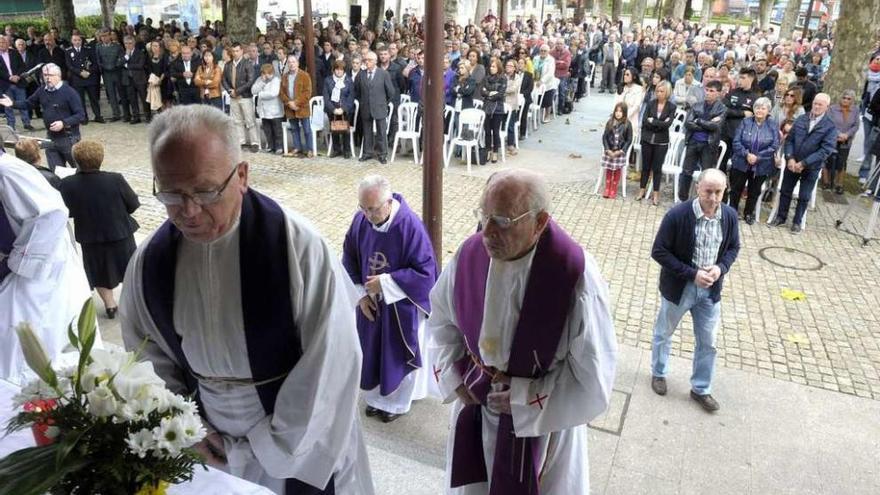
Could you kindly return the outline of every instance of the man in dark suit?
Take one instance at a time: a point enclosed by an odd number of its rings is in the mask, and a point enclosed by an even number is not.
[[[38,63],[36,51],[27,46],[27,42],[24,39],[20,38],[15,41],[15,48],[24,63],[24,73],[31,71]],[[38,81],[40,73],[36,73],[36,77],[24,78],[25,98],[29,97],[36,91],[39,86]],[[29,120],[25,123],[24,128],[28,130],[33,130]],[[37,108],[37,116],[41,118],[41,113],[39,108]],[[30,119],[32,112],[28,112],[28,119]]]
[[[60,67],[62,72],[62,79],[67,80],[67,76],[66,69],[67,67],[64,50],[56,45],[56,38],[51,34],[47,34],[43,36],[43,48],[39,51],[38,58],[38,63],[48,64],[49,63],[53,63]]]
[[[176,59],[172,64],[170,70],[173,83],[174,82],[178,95],[178,101],[181,105],[199,103],[199,92],[198,88],[195,84],[194,77],[198,67],[201,62],[200,58],[193,54],[193,50],[188,46],[184,45],[181,49],[181,56]]]
[[[369,160],[375,153],[381,165],[386,163],[388,138],[386,120],[388,116],[388,103],[394,100],[397,93],[390,76],[388,72],[377,66],[377,55],[373,52],[368,52],[365,58],[366,64],[366,69],[359,72],[355,86],[355,95],[360,103],[360,113],[363,126],[364,142],[364,153],[360,160],[364,161]],[[375,149],[378,140],[378,154]],[[374,134],[373,127],[374,122],[376,127]]]
[[[109,29],[103,29],[100,34],[100,42],[95,49],[96,56],[100,67],[106,94],[113,115],[110,121],[113,122],[120,120],[120,113],[119,102],[121,98],[120,94],[123,89],[121,86],[121,78],[123,54],[123,47],[118,43],[111,41],[111,35]]]
[[[26,97],[26,82],[21,76],[26,70],[24,62],[16,50],[10,48],[10,44],[7,36],[0,35],[0,94],[8,94],[13,101],[20,103],[24,101]],[[7,123],[11,128],[15,129],[15,117],[12,107],[6,107],[5,112]],[[22,110],[21,115],[24,127],[29,130],[33,130],[27,110]]]
[[[105,122],[101,115],[99,100],[100,79],[99,74],[100,67],[94,52],[91,48],[83,45],[82,35],[74,34],[71,38],[72,45],[66,52],[69,80],[71,85],[79,93],[84,109],[87,94],[95,122],[100,123]],[[88,123],[88,118],[82,122],[83,126]]]
[[[121,85],[123,89],[122,96],[123,120],[135,125],[141,122],[140,106],[144,106],[145,117],[150,120],[151,114],[149,106],[145,104],[147,80],[145,68],[146,55],[143,51],[135,47],[135,39],[131,36],[124,36],[124,52],[122,56],[122,64]]]
[[[711,395],[711,385],[715,362],[715,340],[720,318],[720,300],[723,281],[736,259],[740,248],[737,215],[736,210],[721,201],[728,182],[724,173],[717,169],[707,169],[700,175],[697,189],[699,198],[682,202],[667,212],[662,221],[653,244],[651,257],[661,265],[659,288],[662,296],[658,315],[654,326],[651,363],[652,375],[651,387],[659,396],[667,393],[668,360],[673,333],[685,313],[690,312],[693,319],[695,343],[690,397],[708,412],[715,412],[721,407]]]

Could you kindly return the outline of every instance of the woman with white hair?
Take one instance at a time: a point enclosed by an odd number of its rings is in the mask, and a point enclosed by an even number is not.
[[[831,106],[828,113],[837,128],[836,152],[828,158],[822,171],[821,188],[826,189],[834,189],[836,193],[840,195],[844,194],[843,181],[852,141],[859,128],[859,111],[855,101],[856,95],[854,90],[849,89],[842,93],[839,103]]]
[[[753,105],[753,116],[744,119],[738,128],[732,143],[733,152],[731,158],[730,181],[730,206],[737,210],[743,190],[747,188],[748,194],[743,214],[747,225],[756,223],[754,213],[764,180],[774,172],[775,164],[775,155],[780,145],[780,135],[777,123],[769,115],[772,104],[768,98],[760,97]]]

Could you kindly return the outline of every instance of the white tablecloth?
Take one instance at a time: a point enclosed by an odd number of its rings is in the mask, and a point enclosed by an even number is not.
[[[187,483],[171,486],[168,491],[168,495],[182,495],[187,494],[210,495],[272,495],[273,492],[264,487],[252,483],[230,475],[222,471],[209,467],[207,471],[198,466],[194,470],[193,480]],[[4,431],[9,419],[18,412],[12,409],[11,400],[18,391],[18,387],[0,378],[0,436]],[[29,428],[5,437],[0,438],[0,459],[14,451],[34,445],[34,438]]]

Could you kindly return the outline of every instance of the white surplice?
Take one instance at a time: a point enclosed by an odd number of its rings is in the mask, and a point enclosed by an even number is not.
[[[511,382],[511,409],[515,432],[518,437],[541,437],[541,493],[545,495],[589,494],[589,478],[586,423],[607,410],[612,390],[617,350],[607,286],[593,257],[585,252],[585,270],[575,286],[572,307],[562,332],[553,363],[545,376],[537,379],[513,378]],[[440,392],[446,402],[455,402],[451,417],[451,431],[447,440],[446,493],[458,495],[483,495],[488,493],[488,483],[479,483],[453,489],[449,488],[456,419],[463,406],[457,399],[456,388],[462,384],[462,378],[453,363],[466,354],[464,338],[458,327],[454,303],[454,285],[459,252],[444,270],[431,294],[432,313],[427,326],[435,341]],[[535,249],[514,262],[491,260],[487,282],[484,314],[479,345],[484,364],[506,371]],[[482,442],[489,480],[491,475],[499,416],[483,406]]]
[[[424,399],[428,395],[439,396],[439,389],[432,383],[428,351],[430,337],[426,331],[426,322],[429,315],[423,312],[420,307],[419,312],[419,325],[417,331],[418,340],[422,363],[421,368],[407,374],[401,381],[397,389],[387,396],[381,396],[380,385],[364,393],[364,400],[370,406],[394,414],[404,414],[409,412],[413,401]],[[382,300],[389,305],[408,298],[407,294],[394,280],[388,273],[379,276],[382,293]],[[379,233],[388,233],[394,219],[400,208],[400,202],[396,199],[392,199],[392,207],[388,218],[382,225],[378,226],[371,224],[372,229]],[[363,285],[356,285],[360,298],[367,296]],[[360,311],[359,306],[355,311]]]
[[[176,270],[173,320],[189,364],[200,378],[200,395],[211,427],[222,434],[230,473],[265,486],[278,493],[284,493],[284,478],[294,478],[322,488],[334,474],[336,494],[373,494],[373,486],[356,407],[361,365],[361,353],[352,309],[354,289],[340,262],[310,223],[296,214],[286,210],[290,296],[303,353],[279,391],[273,415],[266,416],[254,386],[227,380],[252,378],[242,315],[238,223],[220,239],[206,244],[180,240]],[[142,283],[143,253],[151,238],[140,246],[128,268],[120,304],[123,337],[127,348],[137,348],[146,337],[145,358],[151,361],[172,391],[184,390],[180,369],[145,307]]]
[[[60,195],[34,167],[8,154],[0,154],[0,199],[12,230],[16,237],[6,263],[12,272],[0,283],[0,377],[21,386],[35,376],[26,365],[14,327],[24,321],[29,322],[42,340],[50,359],[55,361],[68,344],[67,330],[69,325],[78,315],[83,304],[91,295],[82,262],[76,251],[67,226],[68,212]]]

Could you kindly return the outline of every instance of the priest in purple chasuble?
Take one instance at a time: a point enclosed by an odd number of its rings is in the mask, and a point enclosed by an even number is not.
[[[426,362],[425,347],[425,322],[430,312],[429,293],[437,278],[437,269],[429,237],[421,221],[400,194],[392,193],[390,183],[383,176],[374,175],[363,178],[358,188],[359,212],[355,214],[343,245],[343,264],[352,280],[362,293],[356,310],[358,332],[363,353],[361,389],[365,391],[366,416],[378,416],[385,422],[390,422],[409,411],[411,402],[425,397],[431,374]]]
[[[436,345],[435,373],[444,401],[454,403],[447,449],[446,492],[451,494],[534,495],[589,494],[589,474],[587,448],[587,422],[606,411],[612,390],[617,352],[607,286],[595,261],[551,218],[548,191],[541,175],[519,170],[497,172],[487,183],[475,215],[484,228],[463,243],[452,260],[445,268],[430,296],[433,311],[427,325]]]
[[[172,392],[195,395],[209,435],[195,447],[211,465],[286,495],[372,495],[374,491],[357,409],[361,357],[352,310],[354,289],[339,260],[310,222],[248,186],[249,163],[242,160],[234,121],[220,110],[206,105],[175,106],[154,119],[149,131],[155,198],[165,206],[169,219],[139,246],[127,269],[120,304],[122,335],[126,348],[140,350],[142,358],[150,361]]]

